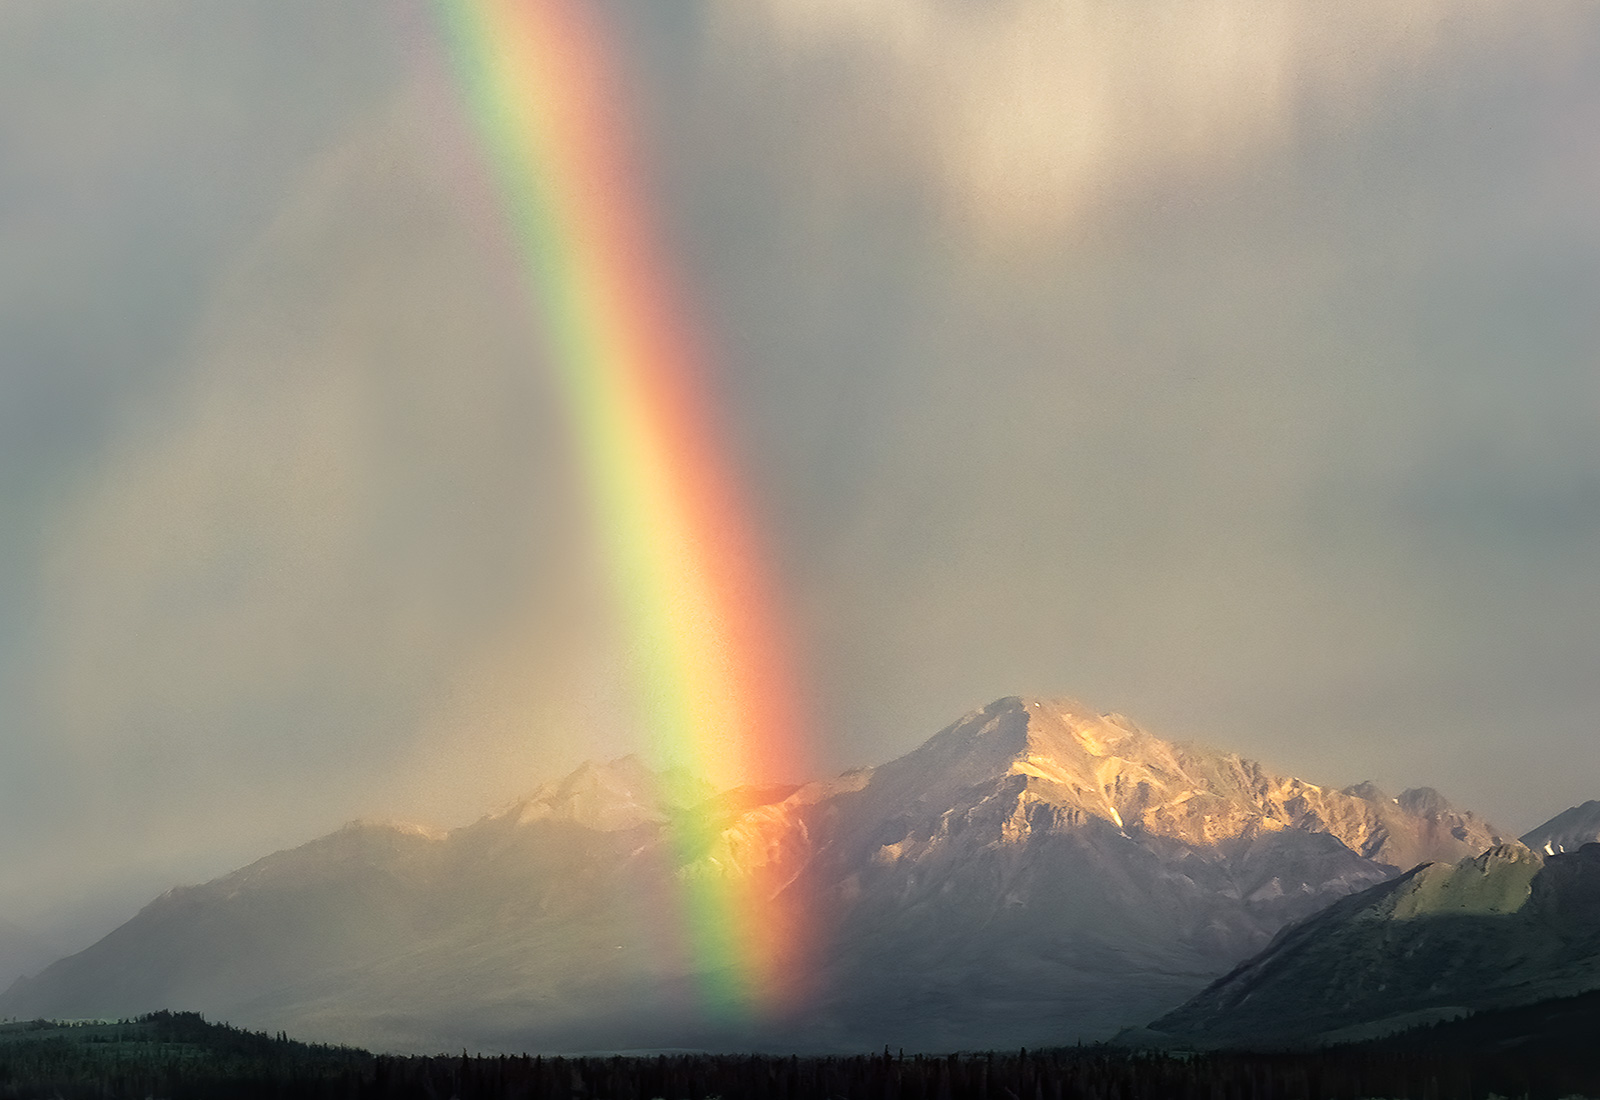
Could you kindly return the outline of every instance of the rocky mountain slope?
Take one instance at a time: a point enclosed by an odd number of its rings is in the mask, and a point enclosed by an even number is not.
[[[171,891],[102,941],[0,996],[0,1015],[115,1015],[179,1006],[254,1027],[388,1048],[611,1049],[666,1046],[938,1049],[1099,1039],[1172,1007],[1265,945],[1280,928],[1425,859],[1458,860],[1501,842],[1499,832],[1424,788],[1392,798],[1366,786],[1339,791],[1276,775],[1236,756],[1165,743],[1118,715],[1100,715],[1073,701],[1007,698],[966,716],[896,762],[798,788],[710,793],[681,777],[656,777],[632,758],[584,769],[475,824],[440,835],[385,825],[356,825],[209,883]],[[686,878],[734,875],[803,916],[812,933],[806,957],[786,960],[806,990],[790,1017],[756,1022],[696,1015],[693,990],[706,977],[672,916]]]
[[[1150,1007],[1174,1003],[1265,944],[1282,925],[1394,874],[1406,860],[1473,853],[1500,840],[1498,832],[1428,792],[1409,792],[1399,802],[1373,791],[1342,792],[1275,775],[1236,756],[1165,743],[1119,715],[1099,715],[1075,701],[1002,700],[957,722],[905,757],[876,769],[862,789],[831,798],[832,825],[801,880],[805,891],[830,903],[826,1011],[841,1038],[895,1027],[933,1047],[1012,1043],[1025,1020],[1029,1041],[1106,1036]]]
[[[1295,1046],[1364,1038],[1481,1009],[1528,1004],[1600,988],[1600,843],[1545,857],[1519,844],[1506,844],[1457,863],[1431,863],[1340,902],[1284,931],[1268,948],[1150,1027],[1167,1040],[1206,1046]]]

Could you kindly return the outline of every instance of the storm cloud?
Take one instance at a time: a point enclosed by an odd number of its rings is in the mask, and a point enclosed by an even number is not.
[[[1062,692],[1326,783],[1431,784],[1516,831],[1594,795],[1600,496],[1597,176],[1600,20],[1586,4],[1349,4],[704,0],[604,7],[633,61],[636,116],[661,226],[717,351],[712,369],[730,447],[775,550],[816,719],[814,755],[828,768],[883,761],[1000,694]],[[7,687],[6,913],[36,923],[91,895],[115,907],[368,814],[459,824],[583,759],[633,749],[620,648],[532,312],[507,256],[496,202],[423,10],[249,3],[218,13],[173,0],[136,21],[107,6],[8,5],[1,37],[0,322],[7,332],[0,381],[0,678]]]

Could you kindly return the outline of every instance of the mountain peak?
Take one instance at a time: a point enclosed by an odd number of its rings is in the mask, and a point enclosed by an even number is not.
[[[666,822],[675,812],[711,799],[716,789],[678,767],[655,772],[638,757],[631,754],[603,763],[588,760],[562,779],[543,785],[499,816],[513,818],[520,826],[548,820],[567,821],[608,832],[632,828],[642,824]]]
[[[877,769],[873,781],[879,790],[900,789],[912,800],[941,799],[953,791],[990,784],[1018,774],[1084,794],[1099,790],[1108,762],[1130,757],[1142,759],[1153,753],[1170,763],[1170,748],[1126,721],[1102,715],[1074,699],[1008,696],[962,717],[905,757]],[[1115,818],[1114,809],[1100,796],[1093,806],[1100,817]]]
[[[905,757],[879,768],[871,783],[876,790],[901,806],[974,804],[1008,790],[1004,798],[1054,805],[1076,820],[1097,819],[1126,834],[1136,831],[1200,846],[1230,843],[1285,830],[1330,834],[1359,856],[1402,869],[1427,860],[1453,860],[1477,854],[1505,838],[1471,814],[1457,812],[1432,788],[1414,788],[1392,799],[1368,782],[1339,792],[1292,777],[1272,775],[1257,762],[1199,747],[1167,743],[1118,714],[1099,712],[1076,699],[1008,696],[964,716]]]
[[[1374,803],[1398,802],[1369,779],[1342,789],[1340,793]]]
[[[1407,812],[1421,816],[1436,816],[1449,813],[1454,809],[1447,799],[1432,787],[1408,788],[1402,792],[1395,801]]]
[[[935,740],[981,743],[986,749],[1018,756],[1039,752],[1066,751],[1106,758],[1133,744],[1155,742],[1152,737],[1121,715],[1100,713],[1076,699],[1068,697],[1007,696],[969,714],[936,736]]]
[[[1523,836],[1520,841],[1530,848],[1548,855],[1554,855],[1569,851],[1577,851],[1585,844],[1600,840],[1600,801],[1592,800],[1568,809]]]

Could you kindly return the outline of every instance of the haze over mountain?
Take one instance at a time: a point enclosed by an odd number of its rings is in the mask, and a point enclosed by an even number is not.
[[[1171,1008],[1268,943],[1280,928],[1423,860],[1457,860],[1503,842],[1500,832],[1424,787],[1392,798],[1366,785],[1339,791],[1271,773],[1235,755],[1162,741],[1120,715],[1099,715],[1076,701],[1008,698],[969,714],[895,762],[800,788],[713,793],[680,776],[656,776],[633,758],[588,766],[469,826],[440,834],[392,825],[356,824],[208,883],[171,890],[106,938],[0,996],[0,1014],[123,1015],[164,1007],[195,1009],[248,1026],[389,1048],[614,1049],[671,1045],[925,1049],[1046,1043],[1103,1037]],[[684,875],[742,875],[810,914],[814,956],[792,962],[810,981],[792,1016],[758,1022],[720,1022],[688,1008],[702,968],[680,948],[668,918]]]
[[[1514,842],[1455,863],[1430,863],[1339,902],[1281,933],[1273,943],[1181,1007],[1150,1024],[1164,1040],[1210,1046],[1298,1046],[1369,1037],[1478,1010],[1532,1004],[1600,988],[1600,843],[1546,856]]]
[[[59,951],[47,938],[0,916],[0,984],[7,984],[20,975],[36,972],[47,963],[59,956]]]

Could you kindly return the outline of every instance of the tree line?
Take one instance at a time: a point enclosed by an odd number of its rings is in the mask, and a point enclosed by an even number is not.
[[[1558,1098],[1577,1094],[1600,1095],[1600,1047],[1593,1043],[1496,1050],[1493,1043],[1460,1050],[1448,1029],[1426,1029],[1409,1040],[1296,1053],[1189,1053],[1121,1050],[1101,1046],[934,1056],[899,1053],[824,1057],[682,1054],[649,1057],[451,1056],[376,1055],[353,1048],[309,1044],[205,1021],[194,1013],[158,1013],[136,1019],[66,1025],[43,1022],[0,1025],[0,1098],[80,1100],[281,1100],[813,1100],[1357,1100],[1368,1097],[1422,1100],[1501,1097]]]

